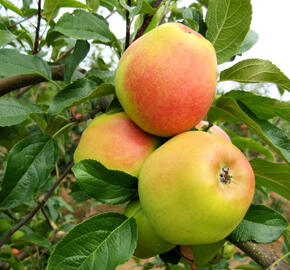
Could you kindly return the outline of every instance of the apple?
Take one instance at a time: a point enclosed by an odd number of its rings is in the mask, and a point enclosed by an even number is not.
[[[134,176],[137,176],[141,166],[150,153],[159,145],[159,138],[145,132],[135,125],[124,112],[113,114],[103,114],[95,118],[85,130],[82,135],[79,143],[74,155],[74,162],[76,163],[84,159],[94,159],[100,162],[109,169],[120,170]]]
[[[133,201],[127,205],[125,211],[125,215],[128,217],[134,216],[137,225],[138,235],[137,246],[135,250],[134,255],[139,258],[149,258],[168,251],[172,249],[175,245],[167,242],[159,237],[154,231],[146,216],[141,208],[139,201]]]
[[[211,126],[207,132],[225,139],[231,142],[231,140],[227,133],[222,129],[216,125],[212,125],[214,126]],[[208,125],[209,123],[206,121],[202,121],[200,122],[194,127],[202,131],[202,128]]]
[[[165,137],[175,135],[190,129],[200,122],[204,118],[213,102],[216,87],[217,75],[217,63],[215,51],[211,43],[201,35],[185,25],[178,23],[166,23],[145,34],[130,45],[121,58],[116,71],[115,82],[116,93],[119,100],[124,109],[131,119],[140,127],[149,133]]]
[[[152,153],[145,161],[140,171],[138,189],[141,206],[154,230],[161,238],[171,243],[185,245],[207,244],[220,241],[230,234],[240,222],[249,208],[254,192],[255,182],[253,170],[246,158],[240,150],[228,141],[206,132],[198,131],[188,131],[170,139]]]
[[[218,253],[220,249],[221,249],[225,242],[224,238],[223,240],[214,243],[199,245],[184,245],[180,246],[181,251],[183,254],[184,250],[188,250],[188,254],[192,254],[192,259],[194,263],[197,267],[203,266],[210,262]]]

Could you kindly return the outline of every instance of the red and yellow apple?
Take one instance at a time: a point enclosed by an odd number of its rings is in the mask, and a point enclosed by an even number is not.
[[[159,237],[154,231],[146,216],[141,208],[139,201],[135,201],[128,204],[125,210],[125,215],[128,217],[134,216],[137,225],[138,235],[137,246],[134,253],[135,256],[141,258],[147,258],[152,257],[170,250],[176,245],[167,242]]]
[[[163,239],[171,243],[186,245],[206,244],[220,241],[230,234],[241,221],[249,207],[254,193],[255,181],[253,171],[246,158],[238,148],[226,140],[205,132],[197,131],[189,131],[173,137],[153,152],[145,161],[140,171],[138,191],[141,205],[155,232]]]
[[[188,130],[198,124],[207,113],[213,101],[215,93],[217,76],[217,66],[215,50],[210,42],[201,35],[183,24],[177,23],[166,23],[147,33],[130,45],[121,58],[116,71],[115,84],[117,96],[124,109],[131,119],[140,127],[149,133],[161,136],[172,136]]]
[[[211,126],[207,132],[210,132],[208,133],[221,137],[219,138],[223,138],[231,142],[231,140],[227,133],[222,129],[218,126],[216,125],[212,125],[214,126]],[[195,128],[196,128],[202,131],[202,128],[208,125],[209,123],[206,121],[202,121],[196,125]]]
[[[100,162],[109,169],[120,170],[132,175],[137,176],[141,166],[150,153],[159,145],[159,138],[145,132],[135,125],[124,112],[113,114],[103,114],[95,118],[86,129],[83,133],[77,148],[74,154],[74,162],[76,163],[84,159],[94,159]]]

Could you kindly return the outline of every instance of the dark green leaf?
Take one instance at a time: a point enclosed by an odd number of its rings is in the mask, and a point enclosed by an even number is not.
[[[236,265],[235,269],[252,270],[263,270],[263,268],[259,266],[250,264],[245,264],[237,266]]]
[[[29,199],[37,191],[44,181],[46,181],[50,173],[54,167],[57,160],[57,148],[55,140],[46,135],[38,134],[26,138],[17,143],[11,150],[8,157],[7,165],[2,184],[2,189],[0,192],[0,209],[9,209],[14,207]]]
[[[109,105],[107,109],[106,108],[106,113],[108,114],[112,114],[117,113],[123,111],[123,109],[119,101],[116,96],[115,96],[111,103]]]
[[[52,136],[58,131],[63,128],[71,122],[67,119],[61,116],[55,116],[57,117],[52,116],[54,117],[49,118],[48,123],[44,130],[44,133],[49,135]]]
[[[8,0],[0,0],[0,4],[6,8],[7,9],[11,10],[19,15],[23,17],[23,14],[21,10],[10,1]]]
[[[196,31],[198,32],[199,30],[199,25],[196,14],[196,9],[192,8],[185,8],[183,11],[183,17],[186,21],[190,27],[191,28]]]
[[[254,83],[267,82],[276,84],[281,87],[290,91],[290,80],[287,76],[283,74],[279,68],[267,60],[257,59],[246,59],[236,64],[228,69],[222,71],[220,77],[220,81],[227,81],[227,80],[240,82],[245,83]]]
[[[243,122],[250,128],[266,143],[275,151],[279,154],[288,162],[290,161],[290,143],[289,139],[285,133],[280,129],[266,121],[267,120],[262,120],[255,116],[243,103],[232,98],[222,96],[217,102],[215,107],[219,110],[211,110],[208,115],[209,122],[213,122],[217,120],[223,120],[232,118]],[[226,117],[230,115],[230,118]]]
[[[137,239],[137,230],[134,218],[127,219],[125,216],[117,213],[106,213],[88,219],[75,227],[58,243],[48,262],[47,270],[79,270],[92,269],[115,270],[117,266],[127,261],[132,255],[136,247]]]
[[[49,80],[51,79],[51,73],[49,65],[39,57],[35,55],[28,55],[20,54],[17,50],[11,49],[0,49],[0,75],[6,77],[10,77],[25,74],[36,74],[41,76]]]
[[[51,244],[48,239],[47,239],[43,236],[39,234],[35,233],[30,233],[32,234],[27,234],[18,239],[21,241],[25,241],[34,244],[38,246],[44,247],[49,249],[50,247],[51,249]]]
[[[125,202],[137,196],[137,187],[138,183],[137,178],[125,173],[125,172],[113,170],[109,170],[96,160],[84,160],[74,165],[73,170],[74,174],[81,189],[92,197],[101,202],[111,204],[116,204]]]
[[[26,120],[29,115],[33,113],[40,113],[41,111],[38,107],[22,100],[14,98],[10,97],[12,98],[8,98],[0,99],[0,126],[10,126],[19,124],[25,120]]]
[[[239,49],[249,30],[251,19],[252,9],[250,0],[210,0],[209,3],[208,10],[206,18],[207,30],[206,36],[209,41],[211,41],[216,51],[218,63],[219,64],[229,60]]]
[[[273,161],[274,160],[274,156],[271,150],[270,150],[261,144],[261,143],[250,138],[236,136],[231,139],[233,144],[242,150],[246,150],[248,149],[253,150],[264,155],[269,159]]]
[[[114,84],[115,72],[113,71],[107,70],[103,70],[96,68],[92,68],[94,69],[89,70],[86,76],[88,79],[93,80],[99,83],[100,82],[109,83]]]
[[[84,102],[90,99],[111,94],[114,92],[114,87],[110,84],[106,84],[106,83],[99,85],[92,81],[83,78],[75,81],[67,86],[56,95],[49,108],[49,112],[53,114],[57,114],[61,112],[66,109]]]
[[[281,101],[267,97],[256,95],[250,92],[236,90],[232,90],[223,96],[233,98],[240,101],[244,104],[258,117],[265,120],[270,119],[276,116],[280,117],[290,122],[290,106],[289,102]]]
[[[113,41],[114,36],[109,29],[109,27],[104,18],[99,15],[94,15],[88,12],[80,10],[74,10],[73,14],[65,13],[58,21],[54,30],[62,33],[67,36],[77,39],[84,40],[95,39],[103,43],[108,43]]]
[[[81,189],[78,184],[79,183],[75,182],[70,186],[71,191],[70,196],[72,196],[75,200],[80,202],[88,200],[92,197],[90,196],[82,190]]]
[[[13,40],[16,39],[16,36],[9,31],[8,30],[0,29],[0,46],[6,45],[7,44]]]
[[[236,53],[238,55],[240,55],[249,50],[257,43],[259,37],[257,33],[254,31],[250,29],[245,38],[243,42],[240,47]]]
[[[87,41],[83,40],[77,40],[74,51],[70,57],[66,59],[65,63],[65,67],[64,80],[69,83],[70,82],[74,72],[77,67],[86,56],[90,49],[90,45]]]
[[[65,7],[69,7],[82,8],[87,9],[88,7],[88,6],[76,0],[45,0],[44,2],[43,11],[43,15],[47,20],[49,22],[56,17],[60,8]]]
[[[279,194],[289,200],[290,200],[290,164],[274,163],[261,159],[255,159],[251,161],[251,165],[253,169],[255,174],[256,184],[266,187],[275,192]]]
[[[276,211],[263,205],[251,205],[250,209],[249,209],[244,218],[237,228],[231,233],[230,238],[237,242],[250,241],[254,241],[258,243],[270,243],[274,241],[279,238],[288,225],[286,218]]]

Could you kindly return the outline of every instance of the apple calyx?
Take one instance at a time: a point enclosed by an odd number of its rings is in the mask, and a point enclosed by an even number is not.
[[[229,184],[231,183],[232,175],[230,175],[229,170],[230,172],[229,168],[225,167],[224,168],[223,166],[222,171],[219,176],[219,179],[221,183],[225,184]]]

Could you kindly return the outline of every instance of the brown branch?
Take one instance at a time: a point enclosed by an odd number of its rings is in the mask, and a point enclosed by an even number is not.
[[[61,60],[67,56],[70,52],[74,50],[75,47],[73,47],[71,48],[58,57],[55,61],[56,62],[60,61]]]
[[[35,41],[34,45],[33,54],[37,54],[38,52],[39,40],[39,36],[41,20],[41,0],[38,0],[38,14],[36,30]]]
[[[244,242],[237,242],[231,241],[232,243],[244,252],[250,257],[257,263],[265,269],[267,268],[273,263],[279,259],[279,257],[277,256],[271,251],[263,246],[250,241]],[[277,265],[279,270],[285,270],[289,269],[289,265],[282,261],[277,264]]]
[[[3,214],[6,214],[9,218],[15,222],[17,222],[17,219],[7,210],[2,211],[5,213]]]
[[[18,230],[29,221],[33,218],[36,213],[43,207],[54,192],[57,187],[70,171],[73,165],[73,162],[71,162],[60,177],[61,178],[57,179],[53,186],[50,190],[45,196],[43,200],[39,203],[38,204],[24,219],[10,230],[0,242],[0,247],[4,245],[14,233]]]
[[[40,209],[47,222],[47,223],[52,231],[54,231],[54,227],[53,227],[49,218],[46,212],[42,206],[41,209]]]
[[[41,82],[47,81],[48,80],[40,75],[19,75],[12,77],[4,78],[0,80],[0,96],[2,96],[12,91],[28,86],[37,84]],[[63,80],[64,78],[64,65],[60,65],[56,66],[52,66],[51,68],[52,78],[54,80]]]
[[[21,96],[31,89],[34,85],[30,85],[30,86],[25,87],[18,92],[15,96],[16,99],[20,98]]]
[[[131,22],[129,16],[130,15],[129,10],[125,10],[126,20],[126,30],[125,45],[125,50],[129,47],[130,41],[130,30]],[[131,0],[128,0],[127,2],[128,6],[131,6]]]
[[[162,24],[163,21],[167,15],[169,11],[168,12],[168,7],[170,3],[171,0],[168,0],[165,6],[165,8],[161,18],[158,24],[158,26]]]
[[[144,20],[143,24],[142,25],[137,32],[136,37],[135,35],[134,41],[143,35],[146,29],[150,23],[153,17],[153,14],[146,14]],[[162,1],[163,0],[156,0],[152,6],[154,8],[158,8]]]

